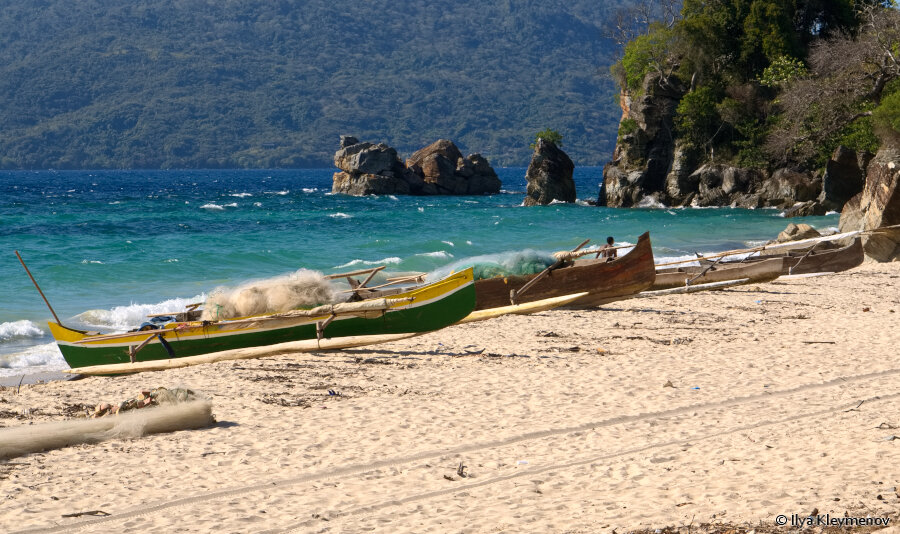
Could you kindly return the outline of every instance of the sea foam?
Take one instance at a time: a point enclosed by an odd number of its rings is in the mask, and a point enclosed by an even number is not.
[[[440,251],[431,252],[425,253],[419,253],[415,256],[426,257],[430,257],[446,259],[455,257],[453,256],[454,255],[442,250]]]
[[[19,375],[23,374],[22,369],[27,368],[27,374],[59,370],[69,368],[55,343],[48,343],[30,347],[20,352],[8,354],[0,354],[0,377]]]
[[[36,324],[27,320],[20,320],[16,321],[0,323],[0,343],[25,339],[43,337],[46,333]]]
[[[380,260],[372,261],[357,259],[352,260],[344,264],[333,267],[336,269],[341,269],[354,266],[361,265],[370,265],[393,264],[398,264],[403,260],[398,257],[389,257]]]
[[[88,327],[93,328],[119,330],[123,331],[134,328],[146,321],[149,314],[172,313],[183,311],[188,304],[203,302],[207,299],[205,295],[199,295],[189,299],[177,298],[154,304],[131,304],[127,306],[118,306],[108,310],[98,309],[85,311],[75,316],[76,320]]]

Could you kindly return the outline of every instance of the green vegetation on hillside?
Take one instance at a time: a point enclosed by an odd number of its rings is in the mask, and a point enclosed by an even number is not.
[[[613,148],[619,111],[612,103],[615,83],[601,75],[601,67],[613,62],[614,45],[601,37],[607,8],[586,0],[460,1],[437,5],[423,0],[386,1],[204,0],[85,0],[24,0],[3,6],[0,19],[0,168],[180,168],[329,166],[340,134],[351,134],[362,140],[388,143],[406,155],[440,138],[451,138],[463,151],[483,153],[495,165],[525,165],[530,155],[527,145],[532,132],[552,123],[565,135],[572,158],[582,165],[603,163]]]
[[[813,168],[822,165],[839,143],[858,150],[875,150],[881,142],[893,142],[900,131],[900,101],[896,95],[900,73],[900,15],[891,0],[684,0],[680,16],[650,22],[626,44],[622,59],[611,69],[621,88],[635,97],[641,93],[648,79],[681,95],[675,116],[676,141],[702,158],[749,166],[792,164]],[[644,0],[649,5],[671,6],[673,0]],[[633,126],[621,124],[620,135]]]

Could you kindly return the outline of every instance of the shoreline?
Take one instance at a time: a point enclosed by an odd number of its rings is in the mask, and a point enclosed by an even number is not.
[[[900,368],[894,355],[900,334],[892,325],[900,318],[900,262],[885,264],[868,263],[844,273],[743,286],[717,291],[621,301],[590,311],[558,310],[455,326],[406,341],[340,352],[284,355],[119,377],[93,377],[0,390],[0,413],[32,410],[26,419],[0,418],[6,427],[62,420],[67,406],[126,400],[143,389],[188,387],[211,399],[218,423],[210,428],[107,441],[44,452],[0,463],[0,478],[9,478],[0,525],[13,530],[69,525],[87,532],[151,529],[205,530],[210,523],[227,530],[293,529],[338,532],[493,532],[699,531],[758,525],[758,531],[772,531],[778,514],[894,517],[900,500]],[[111,515],[59,519],[62,515],[94,510]]]

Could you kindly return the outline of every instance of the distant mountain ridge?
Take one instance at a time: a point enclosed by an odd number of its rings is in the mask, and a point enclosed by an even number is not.
[[[584,0],[456,1],[438,5],[422,0],[325,1],[259,0],[136,0],[124,3],[111,0],[22,0],[0,9],[0,168],[268,168],[329,166],[341,134],[351,134],[362,140],[388,143],[405,156],[439,138],[453,139],[464,153],[480,152],[495,165],[527,165],[534,133],[548,127],[563,133],[565,149],[579,165],[601,165],[612,153],[621,111],[616,104],[614,83],[605,74],[615,51],[599,30],[610,7]]]

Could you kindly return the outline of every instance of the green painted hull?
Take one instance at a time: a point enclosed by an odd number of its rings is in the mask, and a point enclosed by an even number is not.
[[[468,315],[475,306],[475,284],[469,283],[440,299],[415,307],[392,309],[379,318],[366,318],[351,316],[337,318],[325,328],[325,338],[337,338],[351,336],[428,332],[452,325]],[[261,346],[316,338],[316,324],[307,322],[299,325],[269,330],[213,335],[199,339],[178,339],[166,335],[166,340],[172,348],[176,358],[199,355],[226,350]],[[127,346],[77,345],[58,342],[59,347],[68,365],[72,368],[130,362]],[[135,361],[147,361],[173,358],[160,343],[155,340],[136,353]]]

